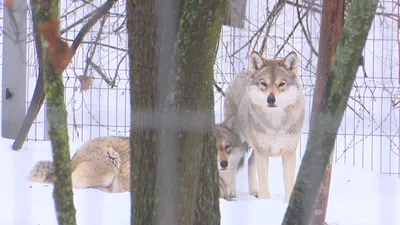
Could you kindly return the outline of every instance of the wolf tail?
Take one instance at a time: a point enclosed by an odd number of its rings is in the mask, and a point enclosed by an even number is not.
[[[54,180],[55,175],[54,174],[54,167],[53,162],[49,161],[39,161],[33,168],[29,176],[29,180],[33,182],[46,183],[52,183]]]

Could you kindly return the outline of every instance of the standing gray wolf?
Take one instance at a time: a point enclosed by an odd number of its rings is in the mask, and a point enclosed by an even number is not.
[[[114,193],[121,192],[130,192],[130,150],[129,137],[110,136],[106,136],[93,139],[83,144],[77,152],[76,152],[71,160],[72,168],[72,184],[73,188],[81,189],[82,188],[96,188],[106,192],[110,192]],[[53,164],[51,161],[40,161],[35,165],[30,174],[29,181],[44,183],[52,183],[54,179]]]
[[[250,194],[260,198],[267,199],[271,197],[269,190],[268,179],[269,157],[281,156],[283,165],[283,175],[285,187],[285,202],[289,201],[293,189],[296,173],[296,151],[300,138],[304,119],[305,109],[304,98],[298,78],[298,58],[295,52],[289,53],[284,59],[278,60],[267,60],[263,58],[257,52],[251,52],[249,64],[250,68],[248,72],[237,74],[232,81],[226,93],[224,108],[225,119],[236,113],[238,119],[239,129],[235,132],[239,134],[243,141],[248,143],[253,149],[252,153],[248,161],[248,167],[249,190]],[[258,177],[258,185],[256,178],[256,170]]]
[[[218,168],[220,179],[220,197],[229,200],[236,197],[236,178],[238,170],[243,167],[245,154],[248,149],[247,144],[242,142],[240,136],[232,131],[235,129],[237,119],[236,115],[231,115],[220,124],[216,124],[216,138],[217,158]]]

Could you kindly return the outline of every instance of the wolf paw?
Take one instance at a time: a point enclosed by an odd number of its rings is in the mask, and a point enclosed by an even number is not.
[[[228,195],[224,196],[222,198],[228,201],[236,201],[236,199],[235,198]]]
[[[230,191],[229,193],[229,197],[232,198],[236,198],[236,191]]]
[[[271,198],[271,195],[269,191],[265,192],[259,192],[257,198],[262,199],[267,199]]]
[[[224,193],[226,194],[222,193],[220,194],[220,198],[222,198],[228,201],[237,201],[235,200],[236,196],[236,193],[231,192],[229,189]]]
[[[269,192],[263,193],[259,191],[250,191],[250,193],[249,194],[257,198],[262,199],[267,199],[271,198],[271,194]]]
[[[235,201],[236,201],[236,199],[228,197],[224,197],[223,199],[225,199],[225,200],[230,202]]]
[[[258,198],[258,191],[256,190],[252,190],[254,191],[250,191],[249,194],[257,198]]]

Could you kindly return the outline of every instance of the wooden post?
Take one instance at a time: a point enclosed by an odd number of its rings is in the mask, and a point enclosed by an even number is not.
[[[338,0],[334,1],[328,0],[324,0],[323,3],[322,14],[322,18],[320,30],[320,39],[319,44],[317,70],[311,117],[311,124],[316,120],[316,115],[318,111],[324,95],[324,91],[326,87],[332,64],[333,58],[336,52],[337,47],[340,41],[342,34],[344,22],[344,4],[345,0]],[[324,225],[326,214],[329,194],[332,166],[332,155],[331,157],[325,173],[325,178],[322,184],[315,204],[314,213],[311,222],[312,225]]]
[[[223,25],[239,28],[244,28],[245,17],[246,15],[246,10],[247,0],[228,0],[227,5],[227,7],[223,23]]]
[[[11,9],[4,7],[4,18],[3,31],[8,34],[3,36],[3,44],[2,91],[2,137],[11,139],[15,139],[18,133],[25,116],[26,110],[26,50],[27,18],[26,1],[22,0],[15,0],[12,8]]]

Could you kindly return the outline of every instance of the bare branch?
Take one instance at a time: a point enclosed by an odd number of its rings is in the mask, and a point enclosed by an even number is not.
[[[105,16],[105,15],[111,8],[116,1],[117,3],[117,0],[107,0],[102,6],[97,9],[94,15],[82,28],[74,40],[74,41],[71,46],[74,55],[79,45],[82,43],[83,39],[85,36],[89,31],[97,22],[101,17]]]
[[[297,14],[298,18],[298,20],[302,29],[302,31],[305,37],[307,42],[310,47],[312,52],[318,57],[318,53],[313,46],[312,42],[308,34],[307,33],[303,23],[300,15],[300,11],[299,7],[296,7]],[[296,0],[297,5],[299,5],[298,2],[298,0]]]
[[[128,54],[126,53],[125,53],[121,60],[119,62],[116,69],[114,77],[112,83],[111,88],[116,87],[115,82],[116,84],[116,79],[118,75],[118,73],[120,66]]]
[[[263,41],[260,48],[259,53],[262,55],[264,51],[266,44],[266,42],[272,27],[275,25],[276,21],[280,14],[280,13],[284,7],[286,0],[279,0],[275,5],[268,17],[267,20],[267,27]],[[258,42],[258,38],[257,37],[256,43]],[[255,44],[253,49],[254,50],[255,48]]]
[[[88,72],[89,65],[93,60],[94,55],[96,51],[97,45],[97,44],[99,41],[100,40],[103,28],[107,19],[107,16],[104,16],[100,24],[100,27],[97,33],[96,39],[92,45],[91,46],[92,48],[90,52],[89,50],[87,54],[88,54],[84,71],[84,75],[87,76],[87,72]]]
[[[107,75],[103,73],[100,67],[93,62],[91,61],[89,61],[89,63],[94,69],[101,77],[110,87],[115,87],[115,81],[111,81],[109,80],[111,79],[107,78]]]

